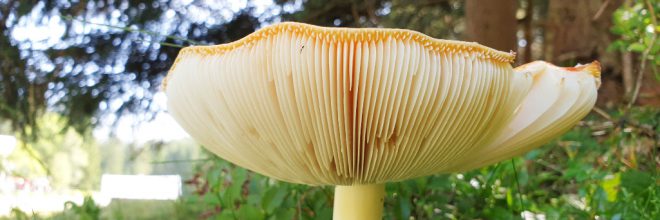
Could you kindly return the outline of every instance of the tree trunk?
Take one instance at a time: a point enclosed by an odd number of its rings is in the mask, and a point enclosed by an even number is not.
[[[634,76],[633,73],[633,57],[631,52],[623,52],[622,55],[622,74],[624,93],[624,97],[629,97],[632,93],[635,82]]]
[[[503,51],[516,51],[516,40],[517,22],[515,17],[517,6],[516,0],[501,0],[497,1],[491,0],[486,1],[482,0],[468,0],[466,3],[466,28],[467,40],[474,41],[486,46]]]
[[[547,27],[545,33],[545,39],[549,45],[547,48],[545,60],[559,64],[577,63],[575,62],[585,63],[590,62],[597,57],[605,65],[618,63],[619,59],[613,55],[609,55],[605,51],[607,47],[615,36],[603,31],[604,30],[609,30],[611,26],[611,13],[622,4],[622,0],[601,0],[565,1],[561,1],[549,1],[548,10]]]
[[[546,46],[544,59],[559,65],[573,65],[577,63],[588,63],[598,58],[603,67],[602,84],[599,90],[598,106],[611,106],[616,103],[620,103],[629,98],[634,86],[637,61],[631,52],[615,53],[608,52],[607,48],[612,41],[620,37],[609,32],[612,26],[612,13],[623,4],[624,0],[586,0],[582,1],[548,1],[546,30],[544,34]],[[648,103],[646,99],[640,97],[640,103]],[[654,81],[649,81],[649,85],[657,87]]]
[[[527,3],[527,7],[525,8],[524,31],[524,38],[526,43],[523,54],[524,56],[522,62],[518,62],[521,63],[527,63],[531,62],[533,58],[532,55],[532,46],[534,39],[533,35],[534,7],[534,3],[533,5],[534,0],[526,0]]]

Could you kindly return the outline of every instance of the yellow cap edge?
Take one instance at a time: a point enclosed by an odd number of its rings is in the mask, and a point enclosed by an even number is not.
[[[472,42],[456,41],[452,40],[436,39],[416,31],[404,29],[370,28],[354,28],[326,27],[294,22],[283,22],[265,27],[239,40],[224,44],[208,46],[192,46],[184,48],[180,51],[168,73],[162,82],[162,89],[166,90],[168,79],[172,71],[180,61],[182,57],[190,54],[203,55],[219,55],[231,50],[245,45],[250,46],[256,41],[283,32],[298,34],[303,34],[323,40],[327,42],[333,42],[353,40],[366,41],[385,39],[389,37],[401,40],[412,40],[422,45],[427,49],[432,51],[457,53],[458,52],[465,52],[477,55],[477,57],[503,63],[512,63],[515,59],[515,52],[503,52]]]

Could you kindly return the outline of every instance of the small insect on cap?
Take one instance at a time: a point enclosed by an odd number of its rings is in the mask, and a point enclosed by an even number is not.
[[[497,51],[474,43],[433,39],[415,31],[391,29],[326,28],[297,23],[280,23],[260,30],[236,42],[221,45],[188,47],[181,51],[163,84],[168,98],[168,110],[191,136],[209,150],[230,162],[270,177],[284,181],[314,185],[341,185],[374,184],[401,180],[438,173],[455,172],[479,167],[516,156],[544,143],[569,129],[590,111],[596,100],[599,68],[597,63],[571,68],[560,68],[544,62],[536,62],[514,69],[510,66],[515,54]]]

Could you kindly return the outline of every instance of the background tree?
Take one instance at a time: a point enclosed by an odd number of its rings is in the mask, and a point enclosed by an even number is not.
[[[51,186],[56,190],[76,189],[89,190],[95,189],[101,174],[99,155],[98,149],[93,140],[85,138],[73,129],[65,126],[63,118],[54,113],[49,113],[38,118],[37,122],[41,131],[40,136],[36,141],[25,143],[19,143],[19,145],[25,145],[29,148],[19,148],[15,150],[16,152],[11,154],[9,160],[13,161],[14,167],[10,170],[12,174],[29,179],[49,175]],[[39,166],[30,155],[42,162],[44,166]],[[33,150],[33,152],[27,152],[27,149]]]
[[[160,83],[180,48],[175,45],[214,44],[235,40],[252,32],[258,27],[259,21],[248,8],[235,13],[226,11],[228,6],[206,5],[200,1],[194,1],[187,7],[176,1],[104,1],[22,1],[10,0],[0,2],[0,39],[1,55],[0,93],[4,96],[0,100],[0,118],[11,122],[14,128],[20,131],[22,137],[35,137],[36,130],[28,130],[28,126],[36,129],[36,118],[47,109],[63,114],[69,125],[82,132],[100,123],[98,116],[112,114],[119,116],[126,114],[137,114],[148,120],[157,110],[151,104],[152,97],[159,89]],[[53,30],[49,33],[32,33],[29,28],[36,25],[50,25],[64,30]],[[38,40],[41,34],[46,34],[56,39]],[[214,16],[210,20],[206,16],[223,14],[228,16]],[[21,36],[17,33],[21,28],[25,30]]]
[[[516,35],[517,31],[517,23],[516,19],[517,5],[517,0],[487,1],[467,0],[465,8],[466,30],[467,39],[473,41],[478,42],[498,50],[505,51],[516,51],[517,45]]]

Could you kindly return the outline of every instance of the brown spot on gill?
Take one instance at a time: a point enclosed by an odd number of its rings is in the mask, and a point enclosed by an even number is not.
[[[398,140],[399,136],[397,129],[395,128],[393,133],[390,136],[387,141],[387,145],[391,146],[392,147],[396,145]]]
[[[260,135],[254,126],[250,126],[249,128],[248,126],[247,132],[252,135],[256,137],[256,138],[260,138]]]
[[[333,157],[330,162],[330,166],[329,167],[330,171],[333,171],[330,173],[337,173],[335,174],[339,175],[339,172],[337,172],[337,166],[335,158]]]

